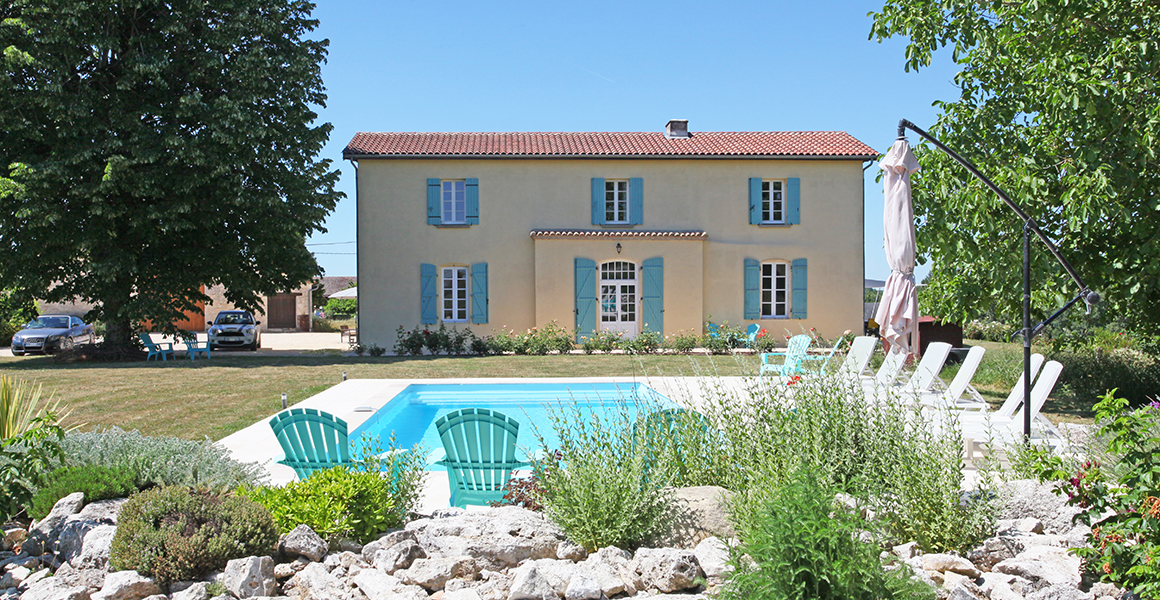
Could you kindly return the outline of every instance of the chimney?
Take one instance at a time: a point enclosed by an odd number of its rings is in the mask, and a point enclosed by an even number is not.
[[[672,119],[666,124],[665,133],[665,137],[669,139],[687,138],[691,137],[688,131],[688,119]]]

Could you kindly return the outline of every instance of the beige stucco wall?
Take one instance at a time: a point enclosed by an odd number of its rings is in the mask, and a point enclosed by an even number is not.
[[[236,310],[240,309],[226,298],[226,289],[221,284],[208,287],[205,292],[210,299],[205,306],[205,321],[207,326],[213,322],[219,312],[229,310]],[[311,284],[307,283],[291,292],[299,295],[295,299],[295,308],[296,320],[298,315],[308,315],[312,312],[310,293]],[[259,331],[268,331],[267,304],[267,298],[263,294],[260,298],[259,309],[254,314],[255,319],[260,321]]]
[[[489,263],[490,323],[470,326],[478,333],[489,333],[502,327],[526,328],[555,319],[572,328],[573,276],[569,245],[559,241],[533,241],[528,234],[533,229],[599,229],[591,223],[591,178],[644,178],[644,221],[639,230],[705,230],[708,237],[704,243],[681,241],[622,242],[636,260],[665,255],[666,334],[677,328],[696,327],[704,318],[744,325],[744,259],[809,259],[809,319],[758,321],[772,331],[815,328],[828,337],[862,325],[863,236],[862,171],[859,161],[797,160],[592,159],[360,159],[358,189],[360,340],[390,348],[398,326],[413,328],[420,323],[419,265]],[[479,178],[480,224],[465,228],[443,228],[426,225],[426,179],[431,178]],[[798,177],[801,181],[801,225],[764,228],[748,224],[748,181],[750,177],[777,178]],[[613,258],[616,240],[573,245],[576,254],[599,261]],[[677,268],[694,270],[679,257],[701,246],[700,281],[690,272],[677,276]]]

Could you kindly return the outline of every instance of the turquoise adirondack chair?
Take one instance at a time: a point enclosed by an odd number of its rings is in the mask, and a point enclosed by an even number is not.
[[[299,479],[306,479],[312,472],[342,465],[352,465],[347,423],[331,414],[314,409],[296,409],[284,410],[273,417],[269,422],[285,454],[285,459],[277,462],[293,468]]]
[[[687,471],[689,462],[698,462],[690,459],[705,453],[706,449],[716,447],[720,445],[717,431],[703,414],[681,408],[669,408],[652,412],[638,419],[633,428],[633,444],[638,450],[650,450],[670,453],[674,463],[666,466],[679,472]],[[652,464],[645,464],[646,471],[652,471]]]
[[[761,329],[760,325],[753,323],[747,328],[746,337],[746,347],[752,348],[757,341],[757,337]]]
[[[160,357],[160,360],[164,361],[168,358],[173,358],[175,357],[172,343],[161,343],[152,341],[148,333],[144,332],[140,332],[139,337],[148,352],[147,360],[154,360]]]
[[[760,374],[775,373],[783,377],[806,372],[801,365],[805,358],[812,338],[808,335],[802,334],[792,337],[789,341],[786,351],[782,352],[768,353],[761,354]],[[782,363],[773,363],[772,359],[779,356],[783,357]]]
[[[503,489],[514,469],[531,464],[516,459],[516,446],[519,430],[518,422],[501,413],[486,409],[467,408],[448,413],[438,418],[435,424],[443,445],[445,457],[435,463],[447,468],[451,493],[450,505],[462,508],[469,504],[480,505],[503,499]]]
[[[183,342],[186,347],[186,352],[187,356],[190,360],[194,360],[196,356],[200,354],[204,355],[207,359],[211,359],[211,351],[207,342],[199,342],[196,337],[196,333],[189,332],[183,339]]]

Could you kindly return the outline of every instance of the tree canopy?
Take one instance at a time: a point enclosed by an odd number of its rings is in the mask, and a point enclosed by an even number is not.
[[[1160,330],[1160,93],[1160,3],[1137,0],[1036,0],[1025,2],[954,0],[892,0],[873,16],[872,39],[907,36],[906,70],[928,67],[936,50],[948,46],[960,70],[955,81],[960,90],[959,98],[936,103],[941,112],[936,124],[923,128],[975,164],[1033,217],[1090,286],[1102,295],[1107,310],[1143,330]],[[927,307],[937,315],[963,321],[988,312],[1013,321],[1021,312],[1021,221],[981,184],[934,147],[922,146],[916,151],[923,169],[913,179],[920,254],[933,261]],[[1034,306],[1040,314],[1057,308],[1079,290],[1037,240],[1033,242]]]
[[[106,343],[128,345],[134,324],[148,319],[164,328],[205,297],[201,286],[224,284],[229,300],[246,309],[257,309],[261,296],[288,291],[321,271],[304,244],[305,237],[318,230],[341,196],[330,160],[316,160],[332,126],[313,123],[326,98],[320,72],[328,42],[305,37],[316,27],[309,2],[290,0],[111,0],[0,0],[0,46],[4,70],[0,80],[0,286],[48,301],[86,300],[97,305],[89,318],[106,321]]]

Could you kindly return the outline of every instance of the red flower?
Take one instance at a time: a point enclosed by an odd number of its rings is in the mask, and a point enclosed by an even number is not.
[[[787,386],[792,385],[793,385],[800,382],[802,378],[800,375],[796,375],[787,380],[786,384]]]

